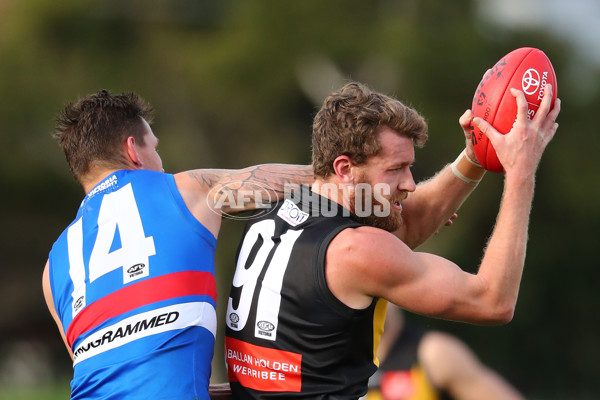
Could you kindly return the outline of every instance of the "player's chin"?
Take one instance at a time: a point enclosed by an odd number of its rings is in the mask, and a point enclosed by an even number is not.
[[[393,232],[397,230],[401,227],[402,223],[402,218],[401,213],[397,212],[399,213],[393,213],[389,217],[383,218],[381,219],[379,227],[389,232]]]
[[[390,214],[386,216],[380,216],[372,215],[364,217],[355,217],[356,220],[361,223],[378,228],[391,232],[398,230],[402,224],[402,217],[401,212],[395,211],[397,210],[392,210]]]

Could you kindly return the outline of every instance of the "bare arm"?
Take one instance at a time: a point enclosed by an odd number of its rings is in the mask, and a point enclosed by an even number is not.
[[[254,209],[269,200],[282,199],[286,191],[286,185],[312,183],[313,175],[311,166],[305,166],[281,164],[264,164],[237,170],[220,170],[216,169],[202,170],[194,170],[188,172],[201,187],[210,188],[210,193],[214,195],[207,200],[214,206],[221,205],[222,212],[233,213]],[[243,200],[239,202],[229,202],[230,197]],[[241,192],[245,196],[239,196]]]
[[[539,109],[542,113],[529,122],[525,116],[528,109],[525,97],[522,92],[512,89],[513,95],[517,98],[518,116],[512,130],[506,135],[502,135],[482,119],[477,118],[473,121],[490,139],[505,170],[505,182],[502,202],[496,225],[483,258],[478,276],[482,278],[493,291],[503,291],[495,293],[493,300],[498,304],[504,303],[505,307],[514,309],[517,299],[520,281],[524,265],[528,232],[529,218],[533,196],[535,180],[535,173],[544,150],[553,137],[558,127],[555,121],[560,111],[560,99],[556,100],[554,107],[550,112],[550,104],[553,87],[547,85],[545,94]],[[513,266],[504,270],[495,267],[499,265]]]
[[[295,184],[309,184],[313,181],[312,166],[278,164],[264,164],[237,170],[202,169],[183,172],[175,175],[176,183],[186,204],[194,216],[201,222],[216,236],[220,227],[222,214],[231,214],[266,206],[269,202],[283,198],[286,190],[286,185]]]
[[[485,324],[496,324],[505,323],[512,319],[524,264],[528,220],[534,185],[519,185],[507,182],[507,188],[501,204],[497,222],[482,261],[477,275],[465,272],[458,266],[450,261],[436,255],[411,251],[403,243],[388,235],[378,232],[362,232],[363,235],[375,236],[372,248],[378,243],[379,250],[369,256],[373,262],[385,266],[371,273],[372,281],[362,280],[370,286],[362,286],[370,296],[380,296],[386,298],[402,307],[417,313],[448,319]]]
[[[326,274],[328,284],[334,295],[350,307],[365,308],[373,297],[382,297],[406,309],[418,313],[448,319],[484,324],[500,324],[509,322],[513,316],[524,264],[529,217],[533,196],[535,172],[543,151],[556,132],[558,125],[554,122],[560,110],[560,100],[549,113],[552,87],[547,86],[547,91],[536,116],[530,122],[527,118],[527,104],[523,93],[516,91],[518,114],[517,120],[512,130],[506,135],[501,135],[481,119],[474,121],[490,138],[505,169],[505,187],[496,224],[477,274],[466,273],[450,261],[433,254],[414,252],[404,243],[394,236],[380,229],[365,227],[344,230],[333,240],[328,250]]]
[[[419,184],[416,189],[403,203],[403,225],[395,234],[411,248],[414,249],[424,242],[452,217],[475,188],[477,183],[460,180],[454,172],[450,163],[433,177]],[[469,162],[462,155],[457,159],[459,171],[473,180],[481,180],[486,170]],[[459,122],[465,135],[466,143],[465,153],[471,160],[475,159],[470,138],[470,126],[472,118],[472,111],[468,110],[460,117]]]
[[[73,358],[73,354],[70,347],[67,342],[63,327],[59,317],[58,316],[55,309],[53,298],[51,291],[49,276],[49,261],[47,261],[43,273],[42,282],[42,286],[45,300],[48,308],[52,316],[56,323],[61,336],[71,358]]]
[[[428,332],[419,344],[418,353],[419,363],[423,366],[434,386],[447,392],[454,398],[462,400],[524,400],[523,396],[509,383],[500,375],[482,363],[468,346],[456,337],[440,332]]]

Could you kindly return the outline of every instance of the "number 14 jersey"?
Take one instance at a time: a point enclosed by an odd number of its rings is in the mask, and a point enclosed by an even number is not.
[[[49,257],[50,284],[56,310],[74,355],[71,399],[206,399],[216,330],[214,259],[216,239],[188,210],[170,174],[141,170],[132,171],[122,170],[110,175],[87,194],[80,207],[75,219],[54,244]]]

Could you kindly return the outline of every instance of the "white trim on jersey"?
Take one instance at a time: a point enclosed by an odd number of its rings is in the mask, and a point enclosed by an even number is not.
[[[129,317],[96,332],[85,339],[74,351],[74,358],[73,365],[104,352],[121,346],[141,338],[169,331],[182,329],[191,326],[202,326],[211,332],[216,337],[217,322],[216,311],[212,304],[205,302],[189,302],[156,309]]]

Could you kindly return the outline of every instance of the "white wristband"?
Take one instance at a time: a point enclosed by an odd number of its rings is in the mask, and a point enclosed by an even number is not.
[[[484,169],[476,162],[472,160],[466,155],[466,151],[464,149],[457,158],[451,165],[451,169],[454,175],[459,179],[466,183],[473,184],[477,185],[481,180],[485,173],[485,169]]]
[[[464,155],[468,161],[472,163],[474,165],[480,168],[483,168],[481,164],[476,160],[472,160],[468,155],[466,152],[466,150],[462,150],[464,151],[460,154],[464,154]]]

